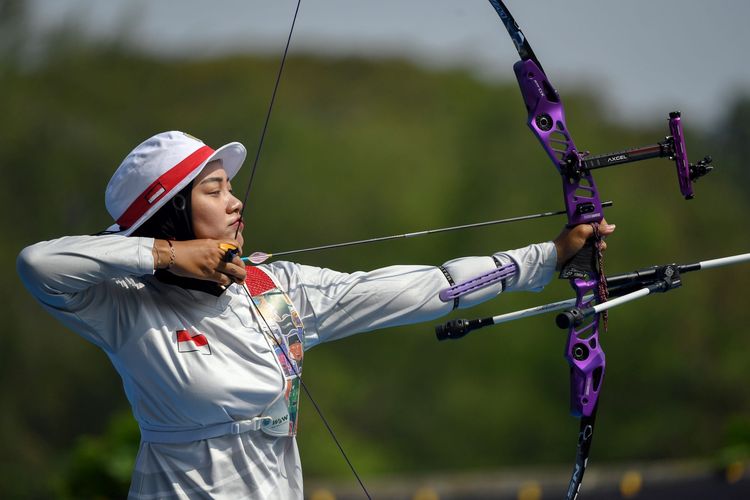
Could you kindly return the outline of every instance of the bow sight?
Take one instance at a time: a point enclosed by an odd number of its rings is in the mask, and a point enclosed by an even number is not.
[[[689,164],[680,111],[670,112],[668,119],[670,135],[656,144],[595,156],[578,150],[567,128],[564,108],[559,94],[547,77],[527,40],[523,38],[523,50],[518,50],[522,58],[513,67],[528,115],[527,124],[563,177],[563,187],[570,226],[599,221],[603,218],[598,190],[591,174],[592,170],[659,157],[673,159],[675,163],[681,193],[687,199],[693,199],[692,182],[712,171],[712,158],[708,155],[695,164]],[[505,23],[511,34],[520,33],[520,29],[507,11],[506,14],[512,24]],[[499,12],[503,12],[502,2],[490,1]]]
[[[707,174],[713,169],[711,156],[706,156],[701,160],[693,164],[688,162],[680,111],[670,112],[668,120],[670,133],[663,141],[651,145],[594,156],[589,156],[585,153],[580,155],[570,156],[566,159],[565,168],[565,175],[572,177],[580,177],[583,172],[654,158],[669,158],[675,162],[681,194],[687,199],[693,199],[692,182]],[[537,118],[537,122],[545,123],[544,119]]]

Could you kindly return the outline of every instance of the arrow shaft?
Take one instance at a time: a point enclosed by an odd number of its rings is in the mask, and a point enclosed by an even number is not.
[[[333,244],[324,245],[279,252],[270,253],[269,256],[280,256],[332,249],[373,243],[399,239],[406,239],[440,233],[462,230],[529,220],[537,219],[567,214],[565,210],[551,211],[534,214],[489,221],[480,222],[447,227],[431,229],[387,236],[377,237]],[[602,202],[602,206],[609,207],[613,205],[612,201]],[[243,260],[249,260],[246,256]]]

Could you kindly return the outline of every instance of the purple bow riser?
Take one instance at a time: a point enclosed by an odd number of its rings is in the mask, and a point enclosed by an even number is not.
[[[589,321],[578,326],[571,325],[567,342],[565,356],[571,368],[570,386],[570,411],[572,415],[589,417],[595,411],[605,371],[605,355],[599,343],[599,330],[600,314],[595,314]],[[585,308],[593,305],[596,301],[596,290],[600,284],[595,280],[574,279],[571,284],[576,294],[576,303]]]
[[[590,173],[579,170],[581,158],[567,129],[563,105],[557,92],[548,80],[546,76],[531,59],[518,61],[513,67],[528,114],[527,124],[536,136],[564,179],[563,188],[569,226],[600,221],[603,217],[603,211],[597,188]]]

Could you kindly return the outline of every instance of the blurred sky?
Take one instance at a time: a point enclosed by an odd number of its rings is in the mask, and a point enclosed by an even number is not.
[[[711,2],[690,0],[506,0],[509,8],[525,33],[550,78],[564,98],[567,86],[583,83],[608,100],[607,110],[631,121],[649,122],[665,118],[669,110],[682,109],[686,125],[707,128],[715,124],[737,93],[750,94],[750,72],[745,51],[750,47],[750,0],[715,0]],[[497,15],[486,0],[303,0],[291,51],[332,55],[398,56],[432,67],[466,67],[485,78],[513,79],[511,65],[518,57]],[[127,32],[141,47],[160,54],[207,56],[229,52],[248,51],[280,56],[296,2],[292,0],[105,0],[30,0],[33,26],[41,31],[63,21],[77,20],[87,33],[102,37]]]

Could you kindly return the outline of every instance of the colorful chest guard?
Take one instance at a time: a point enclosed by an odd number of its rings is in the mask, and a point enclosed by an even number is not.
[[[300,385],[304,352],[304,328],[301,318],[288,295],[283,291],[270,274],[257,267],[247,266],[246,284],[256,309],[260,316],[260,326],[274,351],[285,380],[285,388],[283,396],[274,401],[263,414],[271,418],[271,423],[262,427],[263,432],[275,436],[296,436]]]

